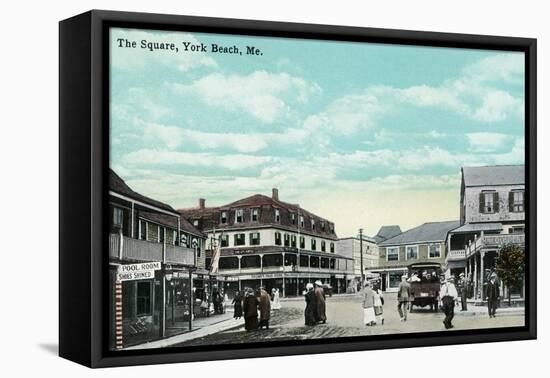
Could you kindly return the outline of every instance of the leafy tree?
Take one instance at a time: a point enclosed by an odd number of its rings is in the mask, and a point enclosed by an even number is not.
[[[507,244],[500,248],[499,255],[496,261],[496,272],[501,281],[508,287],[508,303],[511,304],[511,288],[516,287],[522,282],[525,272],[525,252],[520,246],[513,244]]]

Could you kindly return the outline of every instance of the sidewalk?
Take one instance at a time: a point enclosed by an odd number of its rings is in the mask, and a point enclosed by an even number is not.
[[[142,344],[134,345],[130,347],[124,348],[124,350],[134,350],[145,349],[162,348],[167,347],[194,339],[210,335],[211,334],[242,326],[244,327],[244,319],[237,320],[233,318],[233,308],[227,308],[225,314],[215,315],[209,316],[211,317],[200,318],[193,321],[193,330],[177,335],[158,340],[147,342]]]
[[[476,316],[483,315],[488,316],[488,306],[475,306],[469,303],[468,302],[467,311],[460,311],[461,307],[460,304],[457,306],[455,306],[455,316]],[[496,309],[496,316],[524,315],[525,311],[524,307],[501,307]]]

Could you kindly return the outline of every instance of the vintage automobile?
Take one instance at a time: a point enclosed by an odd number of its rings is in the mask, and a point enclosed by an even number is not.
[[[438,308],[440,284],[440,276],[442,272],[441,265],[438,263],[415,263],[408,266],[408,270],[411,289],[411,294],[410,311],[412,312],[414,306],[421,307],[430,306],[430,310],[437,312]]]

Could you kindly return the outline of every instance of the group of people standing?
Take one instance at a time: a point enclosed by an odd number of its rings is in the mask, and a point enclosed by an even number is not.
[[[370,281],[366,281],[364,288],[362,307],[363,305],[363,321],[366,326],[373,326],[379,323],[382,325],[384,324],[383,310],[384,298],[379,286],[374,286]]]
[[[246,288],[243,295],[239,290],[236,294],[232,302],[234,306],[234,318],[237,319],[244,317],[245,325],[245,330],[250,331],[264,328],[269,329],[269,324],[272,309],[277,310],[281,308],[279,290],[274,288],[271,295],[266,291],[265,287],[260,287],[256,292],[251,288]]]
[[[303,294],[304,294],[306,305],[304,313],[305,321],[305,325],[310,326],[316,325],[320,323],[325,324],[327,319],[326,314],[326,294],[322,282],[318,280],[313,284],[307,282],[306,289]]]

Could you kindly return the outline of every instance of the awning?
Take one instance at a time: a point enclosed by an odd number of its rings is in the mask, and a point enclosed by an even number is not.
[[[465,224],[458,228],[450,231],[451,234],[460,233],[471,233],[485,231],[502,231],[503,229],[502,223],[494,222],[496,223],[469,223]]]

